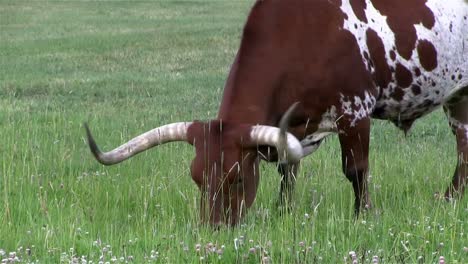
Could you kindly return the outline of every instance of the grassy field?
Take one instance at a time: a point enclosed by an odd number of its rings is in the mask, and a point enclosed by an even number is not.
[[[418,122],[407,138],[388,122],[374,122],[371,141],[371,193],[375,208],[357,220],[353,218],[353,197],[351,185],[341,173],[340,151],[335,137],[329,139],[313,157],[309,157],[302,163],[295,198],[296,204],[291,214],[281,216],[275,206],[280,181],[274,165],[263,163],[261,167],[262,178],[257,199],[240,227],[215,230],[198,224],[199,193],[189,174],[189,166],[195,151],[185,143],[168,144],[147,152],[116,166],[105,167],[98,164],[87,150],[82,123],[88,121],[101,147],[107,150],[151,128],[170,122],[214,118],[221,98],[223,84],[239,43],[240,32],[252,1],[0,1],[0,260],[17,257],[23,262],[58,263],[113,262],[218,263],[352,263],[349,251],[354,251],[359,263],[371,263],[377,255],[380,263],[438,263],[442,255],[447,263],[468,263],[468,198],[450,203],[434,199],[434,193],[444,191],[452,176],[456,161],[455,141],[440,110]]]

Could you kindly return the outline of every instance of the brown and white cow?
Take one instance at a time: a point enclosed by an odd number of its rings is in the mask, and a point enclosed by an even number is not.
[[[87,129],[91,149],[97,160],[106,165],[117,163],[153,146],[172,141],[185,141],[194,146],[196,154],[191,167],[191,176],[202,192],[201,207],[202,221],[207,214],[211,224],[226,223],[237,224],[244,211],[254,202],[259,181],[259,160],[264,159],[271,161],[280,159],[279,171],[282,175],[281,196],[288,195],[294,184],[294,176],[301,158],[312,153],[326,136],[337,133],[341,145],[343,171],[354,187],[356,212],[370,204],[367,188],[370,118],[389,120],[406,132],[415,120],[443,105],[457,142],[458,160],[452,182],[445,194],[446,198],[463,195],[468,176],[468,4],[463,0],[259,0],[253,7],[243,31],[240,47],[227,80],[217,119],[204,122],[199,121],[171,124],[154,129],[107,153],[101,153]]]

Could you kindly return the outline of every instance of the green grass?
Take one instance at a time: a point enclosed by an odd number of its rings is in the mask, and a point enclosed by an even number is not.
[[[100,166],[89,153],[84,137],[82,122],[88,121],[102,149],[110,149],[140,133],[168,122],[215,118],[223,85],[239,43],[240,32],[252,1],[0,1],[0,248],[6,253],[15,252],[22,261],[47,263],[70,262],[72,258],[124,262],[196,263],[200,262],[239,263],[259,263],[268,258],[272,263],[343,263],[350,251],[355,251],[361,263],[369,263],[375,254],[384,263],[435,263],[443,255],[447,263],[468,263],[467,198],[450,203],[434,199],[434,193],[444,191],[454,171],[456,159],[455,141],[440,110],[419,121],[407,138],[388,122],[374,122],[371,146],[371,194],[375,208],[357,220],[353,218],[352,188],[341,172],[340,151],[335,136],[302,163],[295,196],[295,209],[290,215],[280,216],[275,206],[280,181],[273,164],[261,163],[262,180],[256,201],[239,227],[215,230],[200,225],[198,219],[199,193],[189,174],[189,166],[194,154],[192,147],[182,143],[168,144],[139,155],[119,165],[108,167]],[[210,243],[223,250],[222,254],[210,251]]]

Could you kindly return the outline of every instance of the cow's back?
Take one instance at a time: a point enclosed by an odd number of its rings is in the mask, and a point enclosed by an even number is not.
[[[427,1],[417,0],[410,1],[404,0],[385,1],[381,0],[368,0],[366,1],[343,1],[341,9],[347,14],[348,18],[345,23],[345,28],[353,33],[358,40],[363,58],[379,89],[379,96],[373,113],[374,117],[392,120],[399,126],[405,129],[409,128],[415,119],[433,110],[462,88],[468,86],[468,4],[463,0],[431,0]]]
[[[241,45],[227,81],[218,117],[233,122],[275,124],[287,108],[296,101],[301,101],[303,109],[297,110],[297,124],[305,120],[309,125],[320,121],[326,113],[336,108],[336,116],[348,115],[352,123],[371,114],[375,117],[392,120],[401,127],[411,125],[412,121],[436,108],[458,88],[465,86],[468,78],[467,65],[467,51],[464,47],[468,41],[468,8],[464,0],[429,1],[419,0],[307,0],[273,1],[263,0],[256,3],[251,12],[243,32]]]

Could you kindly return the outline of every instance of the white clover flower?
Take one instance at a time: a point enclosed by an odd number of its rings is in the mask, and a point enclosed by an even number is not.
[[[439,264],[445,264],[445,258],[442,256],[440,256],[439,259]]]
[[[270,264],[271,262],[271,261],[270,257],[266,256],[262,258],[262,264]]]

